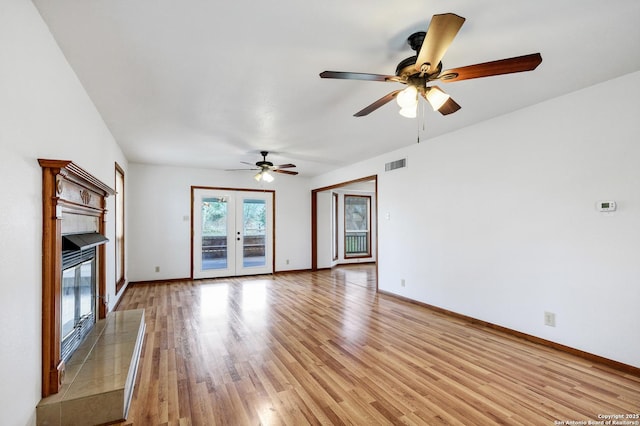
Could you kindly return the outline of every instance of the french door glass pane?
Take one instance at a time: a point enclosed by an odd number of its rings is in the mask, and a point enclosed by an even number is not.
[[[202,270],[219,269],[226,269],[228,261],[227,234],[228,207],[226,199],[222,198],[204,198],[201,205],[202,219]]]
[[[257,199],[244,199],[243,204],[243,216],[242,220],[243,234],[243,267],[266,266],[266,230],[267,226],[266,217],[266,201]]]
[[[262,191],[255,191],[198,188],[192,190],[193,202],[193,258],[192,273],[194,278],[211,278],[228,276],[253,275],[273,272],[273,256],[272,252],[273,238],[272,234],[273,220],[273,193]]]

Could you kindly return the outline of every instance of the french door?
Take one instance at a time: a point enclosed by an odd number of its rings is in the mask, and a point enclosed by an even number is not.
[[[260,192],[232,190],[193,188],[193,278],[206,278],[273,273],[273,192]]]

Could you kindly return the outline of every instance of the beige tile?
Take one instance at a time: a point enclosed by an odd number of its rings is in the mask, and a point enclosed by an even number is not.
[[[66,364],[65,366],[64,377],[62,382],[64,387],[64,385],[68,385],[74,381],[78,373],[81,369],[83,365],[83,363],[77,363],[75,364]]]
[[[96,346],[90,355],[88,356],[86,361],[97,359],[122,358],[129,358],[133,355],[136,343],[136,341],[126,341],[126,342],[104,345]]]
[[[77,399],[89,396],[106,394],[112,391],[119,391],[124,389],[127,378],[128,370],[126,373],[93,378],[86,380],[76,380],[67,392],[65,396],[65,400]]]
[[[138,330],[137,329],[125,332],[121,331],[116,333],[106,333],[102,335],[100,340],[96,344],[96,346],[101,346],[111,344],[137,340],[138,336]]]
[[[75,399],[67,401],[63,401],[61,413],[61,423],[65,426],[89,426],[111,422],[123,419],[124,409],[124,396],[122,391],[116,391],[105,394]]]
[[[65,363],[67,366],[72,365],[82,364],[91,351],[94,343],[88,345],[86,341],[77,348],[69,360]]]
[[[40,400],[38,406],[52,405],[57,404],[64,398],[65,393],[68,389],[68,385],[63,385],[58,393],[49,396]]]
[[[125,374],[129,369],[131,362],[131,357],[125,358],[117,358],[93,359],[86,361],[82,368],[78,373],[74,382],[79,381],[87,380],[119,374]]]
[[[94,330],[95,330],[99,333],[103,331],[105,327],[107,327],[109,320],[108,322],[108,318],[106,319],[98,320],[94,325]]]
[[[62,426],[61,421],[61,405],[58,403],[52,404],[38,405],[36,409],[37,426]]]
[[[109,325],[113,327],[126,327],[132,324],[136,324],[144,320],[144,310],[133,310],[131,311],[119,311],[113,312],[109,315],[108,319],[110,323]]]

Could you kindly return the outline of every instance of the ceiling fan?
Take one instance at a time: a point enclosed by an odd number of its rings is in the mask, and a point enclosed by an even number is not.
[[[450,69],[443,71],[441,60],[466,19],[452,13],[434,15],[426,32],[417,32],[408,37],[408,43],[417,55],[405,59],[398,64],[395,75],[386,75],[351,72],[325,71],[319,74],[321,78],[346,79],[401,83],[407,85],[406,89],[393,91],[353,115],[357,117],[366,116],[395,98],[401,107],[400,114],[407,117],[415,117],[419,95],[425,98],[432,107],[443,115],[454,113],[462,107],[437,86],[429,83],[440,81],[445,83],[497,75],[521,72],[534,70],[542,61],[541,53],[537,53]]]
[[[254,164],[242,161],[241,163],[251,166],[256,166],[249,169],[230,169],[233,170],[256,170],[260,171],[253,177],[258,181],[263,181],[270,182],[274,179],[270,172],[293,175],[297,175],[299,172],[282,169],[292,168],[297,167],[293,164],[287,164],[275,165],[271,162],[266,160],[266,156],[268,155],[268,151],[261,151],[260,153],[263,157],[261,161],[258,161]]]

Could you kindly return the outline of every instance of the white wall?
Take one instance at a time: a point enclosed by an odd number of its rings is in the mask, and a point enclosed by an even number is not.
[[[310,192],[308,179],[301,176],[276,176],[274,182],[267,184],[254,182],[251,172],[228,172],[212,170],[133,164],[129,165],[129,190],[127,198],[129,217],[127,234],[129,241],[129,281],[139,281],[187,278],[191,275],[190,244],[191,224],[190,220],[191,186],[222,187],[260,190],[264,188],[275,190],[275,239],[276,243],[275,260],[275,271],[310,269]],[[160,272],[155,272],[155,266],[160,266]]]
[[[0,415],[3,424],[21,426],[35,423],[35,407],[41,399],[41,311],[42,171],[36,159],[44,158],[71,160],[113,187],[115,160],[126,169],[127,162],[31,2],[20,0],[3,0],[0,4],[0,156],[2,160],[0,196],[2,203],[0,214],[0,339],[3,343],[0,352]],[[113,268],[108,268],[108,290],[114,303],[115,273]],[[113,265],[113,244],[108,246],[109,264]],[[112,220],[108,227],[108,237],[113,239],[114,228]],[[113,211],[113,196],[108,207]]]
[[[313,189],[368,175],[378,174],[379,217],[379,289],[546,339],[640,368],[640,257],[640,103],[640,73],[635,73],[580,91],[369,160],[311,180]],[[617,200],[619,210],[609,215],[595,211],[597,200]],[[409,167],[384,173],[384,163],[406,157]],[[556,328],[542,324],[545,310],[556,314]]]
[[[336,264],[333,254],[333,241],[334,237],[333,226],[334,218],[333,195],[333,191],[325,191],[317,193],[317,200],[316,204],[317,214],[317,267],[321,269],[326,268],[330,268]]]

